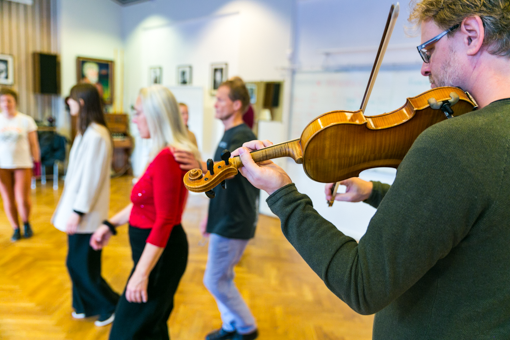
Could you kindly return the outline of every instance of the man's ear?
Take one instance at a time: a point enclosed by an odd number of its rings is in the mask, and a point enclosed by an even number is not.
[[[476,55],[481,49],[484,41],[485,31],[482,20],[479,16],[472,16],[464,19],[461,24],[461,30],[464,34],[464,38],[463,42],[466,48],[466,53],[470,56]]]
[[[237,100],[233,102],[233,107],[235,111],[240,111],[242,107],[242,103],[241,100]]]

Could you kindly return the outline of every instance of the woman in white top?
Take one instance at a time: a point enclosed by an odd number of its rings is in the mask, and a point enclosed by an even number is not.
[[[52,222],[56,228],[68,234],[68,252],[66,264],[71,278],[73,299],[72,304],[75,311],[71,314],[75,318],[83,318],[91,316],[99,316],[96,325],[102,326],[112,322],[119,295],[115,293],[101,276],[101,251],[95,251],[89,245],[91,235],[108,215],[110,195],[110,173],[112,154],[112,144],[109,130],[107,129],[100,98],[97,88],[90,84],[79,84],[72,87],[70,96],[67,100],[71,115],[78,115],[78,133],[72,145],[63,193],[53,217]]]
[[[31,205],[30,198],[30,186],[32,174],[33,162],[40,162],[40,156],[39,145],[37,135],[37,127],[32,117],[21,113],[17,111],[17,93],[9,89],[0,89],[0,190],[6,215],[14,230],[11,240],[16,241],[21,238],[18,216],[18,211],[24,226],[24,237],[29,239],[33,234],[29,221]]]

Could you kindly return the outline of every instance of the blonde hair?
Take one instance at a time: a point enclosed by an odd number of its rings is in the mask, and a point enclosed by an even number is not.
[[[475,16],[480,17],[483,23],[485,34],[483,45],[487,47],[488,52],[494,55],[505,56],[510,57],[510,0],[421,0],[423,1],[413,0],[411,3],[411,13],[409,19],[410,22],[419,25],[423,22],[431,19],[441,28],[445,30],[457,24],[460,24],[465,18]],[[450,36],[455,33],[449,33]]]
[[[182,119],[177,101],[171,91],[162,85],[153,85],[146,88],[142,88],[139,93],[144,113],[150,133],[152,144],[149,156],[150,161],[163,149],[170,146],[191,152],[197,160],[201,159],[200,153],[195,145],[189,140],[188,133]]]

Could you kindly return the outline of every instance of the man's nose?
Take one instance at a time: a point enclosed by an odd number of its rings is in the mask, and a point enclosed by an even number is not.
[[[424,76],[430,76],[431,72],[430,71],[430,63],[427,63],[423,62],[422,65],[421,70],[421,74]]]

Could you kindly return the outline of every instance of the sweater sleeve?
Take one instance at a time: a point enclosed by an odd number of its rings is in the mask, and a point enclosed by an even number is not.
[[[486,209],[488,194],[477,191],[477,199],[473,199],[472,186],[481,187],[465,169],[459,168],[459,162],[454,156],[443,154],[440,146],[432,147],[434,140],[423,140],[415,144],[402,163],[394,183],[385,195],[359,244],[353,239],[345,235],[316,212],[309,197],[298,192],[293,184],[284,187],[272,194],[267,200],[270,208],[280,219],[283,233],[313,270],[321,277],[330,290],[360,314],[371,314],[381,310],[404,293],[429,271],[438,261],[446,256],[467,234],[479,215]]]
[[[85,213],[89,213],[99,194],[101,187],[104,183],[105,177],[110,175],[109,172],[110,167],[109,154],[111,152],[109,143],[98,134],[91,131],[87,136],[87,140],[82,139],[82,143],[87,143],[83,163],[87,165],[87,169],[84,170],[81,178],[79,188],[76,196],[76,200],[73,205],[73,210]]]
[[[153,161],[152,176],[152,180],[154,200],[156,215],[154,225],[146,242],[162,248],[166,247],[169,236],[173,228],[180,219],[180,214],[181,204],[179,204],[179,200],[183,193],[182,191],[186,190],[182,183],[182,176],[181,169],[170,152],[160,153]]]
[[[370,196],[367,200],[363,201],[363,202],[368,204],[375,208],[377,208],[388,191],[390,187],[390,185],[386,184],[376,181],[372,181],[373,184],[373,188]]]

